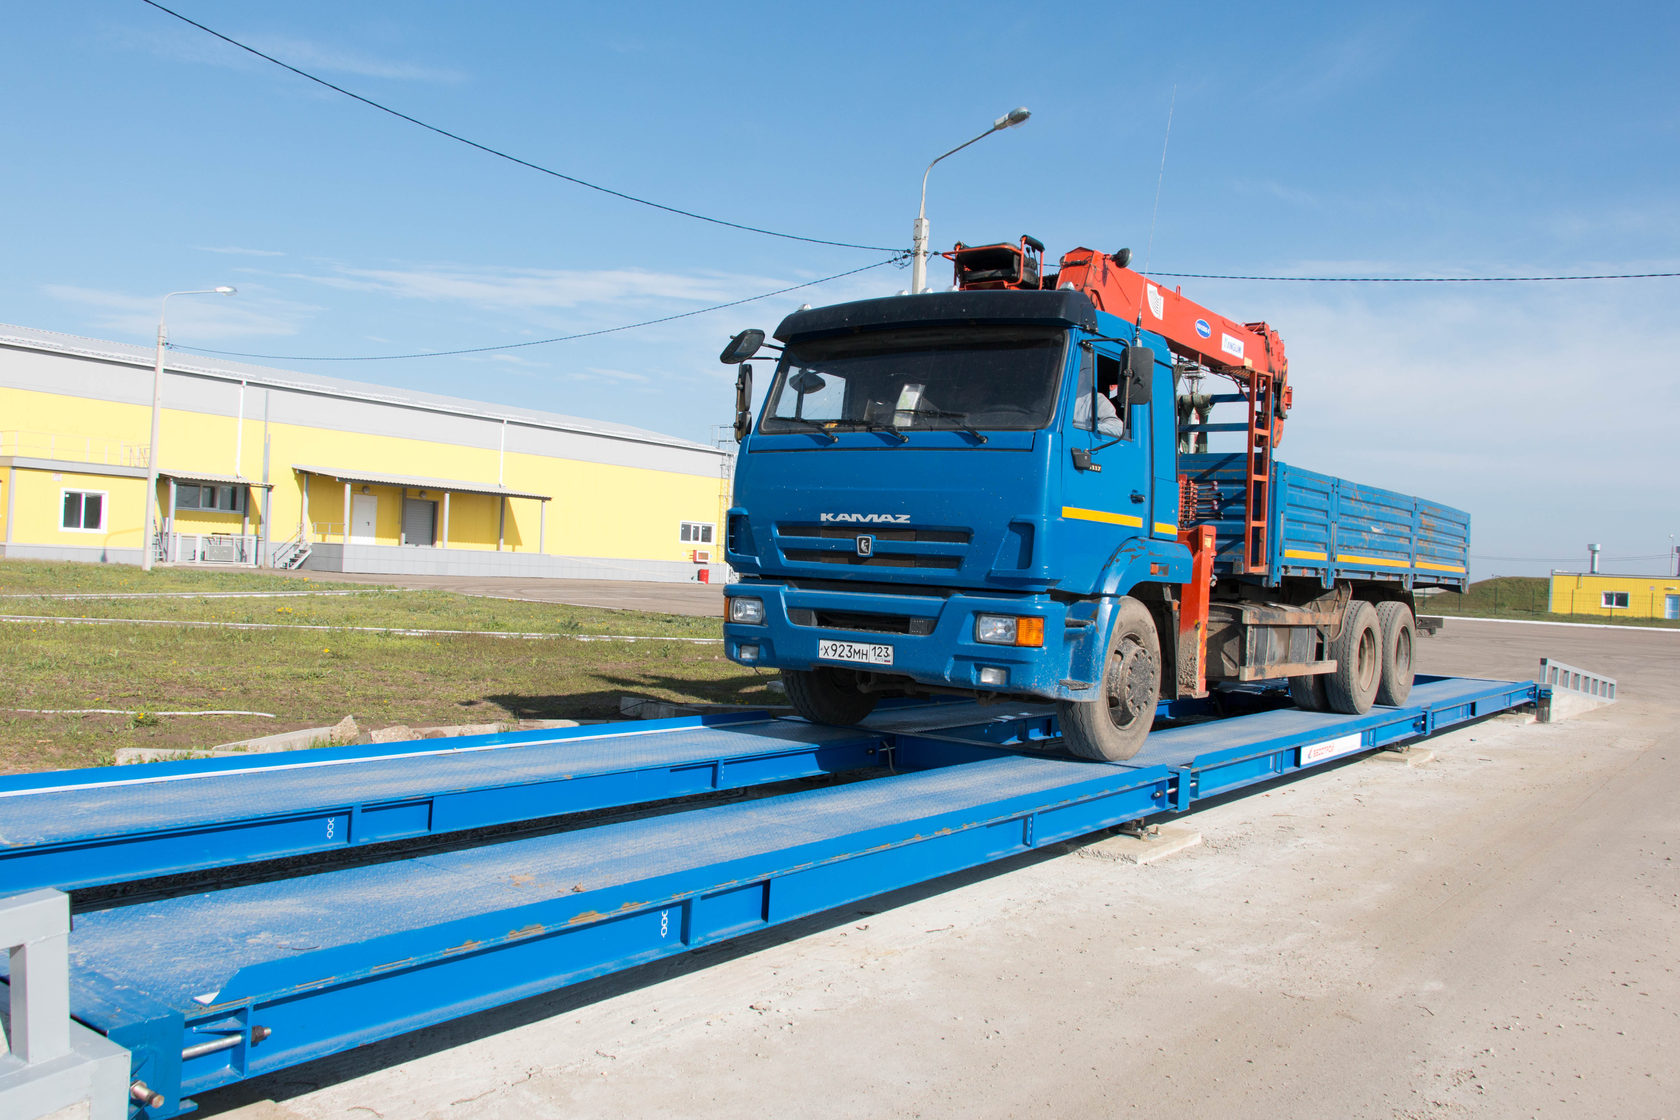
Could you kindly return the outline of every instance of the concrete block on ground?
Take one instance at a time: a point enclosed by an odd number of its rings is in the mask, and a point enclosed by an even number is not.
[[[1551,701],[1550,717],[1546,722],[1556,722],[1577,717],[1604,706],[1605,702],[1586,695],[1560,689],[1554,692]]]
[[[1418,747],[1383,750],[1368,756],[1373,761],[1410,767],[1419,767],[1433,761],[1436,757],[1435,750]]]
[[[1181,826],[1159,825],[1150,827],[1138,836],[1125,833],[1114,834],[1091,843],[1081,844],[1074,849],[1076,855],[1084,858],[1142,864],[1155,862],[1202,844],[1203,838],[1199,831]]]

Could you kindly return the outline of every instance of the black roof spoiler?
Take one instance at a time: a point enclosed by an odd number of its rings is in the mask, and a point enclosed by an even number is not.
[[[1094,332],[1097,328],[1096,310],[1090,298],[1078,291],[979,290],[896,296],[856,301],[795,312],[785,317],[773,336],[784,343],[794,338],[906,326],[953,324],[1037,324],[1071,326]]]

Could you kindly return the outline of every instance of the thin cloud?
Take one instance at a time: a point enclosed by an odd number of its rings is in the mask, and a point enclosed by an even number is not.
[[[467,80],[467,76],[458,69],[384,57],[368,51],[284,35],[242,35],[229,33],[254,47],[300,69],[386,80],[458,84]],[[106,38],[121,46],[174,61],[244,71],[272,69],[272,65],[230,45],[195,30],[169,28],[156,30],[125,27],[106,27]]]
[[[260,257],[281,257],[286,256],[285,252],[232,246],[198,246],[194,248],[198,251],[217,254],[255,256]]]
[[[341,267],[326,273],[287,272],[283,277],[343,290],[376,293],[404,299],[461,303],[484,309],[531,312],[657,301],[703,303],[727,301],[757,287],[772,288],[786,283],[764,278],[713,273],[675,273],[636,269],[590,270],[498,269],[450,267],[370,269]]]
[[[169,333],[174,340],[198,343],[253,336],[289,336],[297,334],[302,323],[323,308],[298,302],[269,298],[207,296],[200,298],[171,301],[169,308]],[[159,298],[73,285],[49,284],[41,288],[48,296],[82,308],[90,327],[122,337],[155,338],[159,309]]]

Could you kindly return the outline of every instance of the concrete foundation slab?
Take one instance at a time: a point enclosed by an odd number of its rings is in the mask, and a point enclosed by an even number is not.
[[[1164,824],[1151,827],[1139,835],[1121,833],[1075,848],[1074,853],[1084,858],[1140,864],[1152,863],[1203,844],[1202,834],[1196,829]]]

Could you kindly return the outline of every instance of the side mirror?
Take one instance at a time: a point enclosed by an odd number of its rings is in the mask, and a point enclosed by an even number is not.
[[[764,331],[759,329],[747,329],[733,336],[720,355],[720,361],[724,364],[737,365],[753,357],[763,345],[766,336]]]
[[[1128,380],[1128,400],[1131,405],[1151,403],[1154,377],[1155,356],[1153,350],[1147,347],[1133,346],[1125,350],[1125,370]]]
[[[741,363],[736,383],[736,409],[734,423],[734,434],[737,442],[743,441],[751,426],[752,384],[752,367]]]

